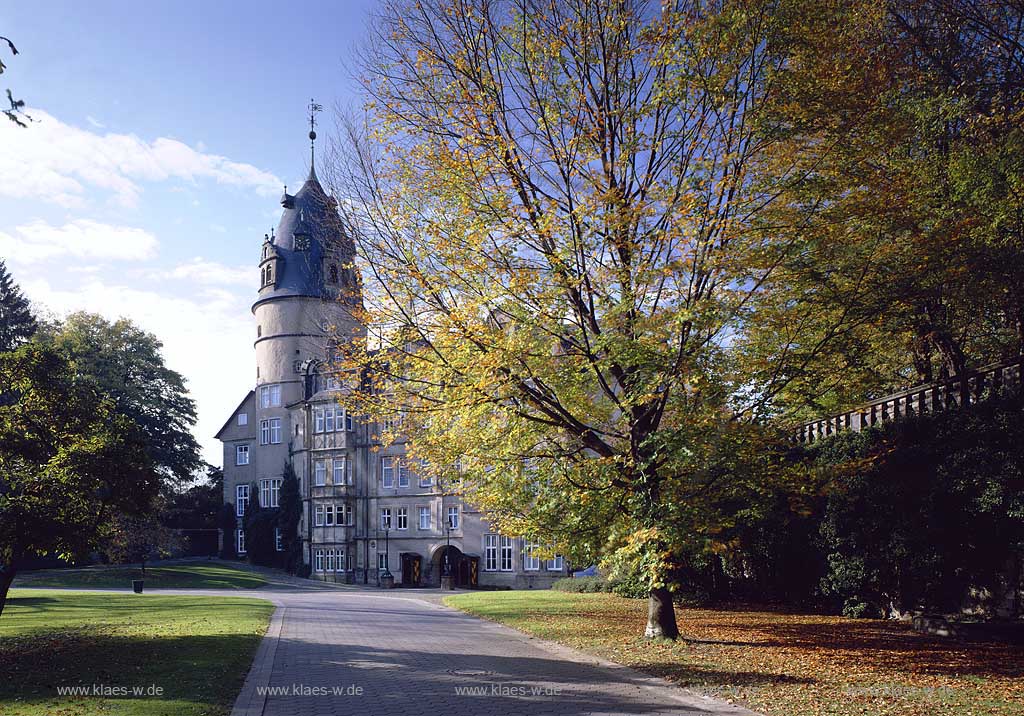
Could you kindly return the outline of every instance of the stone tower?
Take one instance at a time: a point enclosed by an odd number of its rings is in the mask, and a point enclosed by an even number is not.
[[[256,324],[256,418],[260,431],[257,463],[277,475],[289,456],[288,447],[295,430],[289,423],[289,406],[304,399],[304,367],[311,361],[323,364],[331,358],[331,340],[352,338],[363,330],[352,314],[360,304],[359,285],[354,267],[355,247],[338,214],[336,201],[325,193],[312,165],[308,178],[296,194],[284,194],[281,201],[284,211],[275,233],[265,238],[260,255],[260,288],[252,309]],[[288,430],[278,443],[274,434],[267,442],[265,421],[281,419],[281,431]]]

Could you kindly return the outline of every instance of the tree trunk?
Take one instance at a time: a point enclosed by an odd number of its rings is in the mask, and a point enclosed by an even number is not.
[[[16,568],[14,564],[8,565],[0,565],[0,616],[2,614],[10,587],[16,573]]]
[[[648,621],[645,632],[645,638],[663,638],[675,640],[679,635],[674,608],[670,592],[665,587],[652,589],[649,594],[649,600]]]

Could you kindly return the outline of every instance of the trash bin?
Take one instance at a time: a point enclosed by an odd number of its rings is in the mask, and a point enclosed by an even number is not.
[[[144,584],[143,580],[139,579],[140,580],[132,580],[132,586],[134,593],[140,594],[143,593],[143,584]]]

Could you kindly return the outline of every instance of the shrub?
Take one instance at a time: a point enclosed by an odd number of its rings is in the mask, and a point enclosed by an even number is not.
[[[557,580],[552,583],[551,588],[559,591],[579,593],[606,592],[611,591],[611,585],[604,577],[598,576],[585,576],[576,578],[568,577]]]
[[[608,590],[619,596],[627,598],[639,599],[648,597],[650,590],[647,580],[635,575],[629,575],[607,583]]]
[[[843,601],[845,613],[861,616],[881,613],[893,616],[917,610],[947,612],[958,611],[973,588],[999,594],[1002,571],[1024,544],[1024,430],[1019,399],[998,398],[964,409],[904,419],[841,441],[824,441],[814,458],[826,464],[867,457],[862,468],[839,477],[821,518],[820,531],[827,554],[828,572],[822,582],[823,591]]]

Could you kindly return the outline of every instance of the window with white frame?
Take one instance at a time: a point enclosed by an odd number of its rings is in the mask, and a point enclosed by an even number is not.
[[[334,432],[335,428],[335,407],[329,407],[324,410],[324,432]]]
[[[493,533],[484,534],[484,571],[498,571],[498,535]]]
[[[283,540],[281,531],[279,527],[275,527],[274,531],[275,549],[276,551],[280,552],[284,550],[283,544]]]
[[[351,431],[354,429],[353,424],[353,419],[351,415],[347,413],[347,408],[344,411],[344,429],[347,431]],[[339,421],[338,429],[342,430],[341,424]]]
[[[260,444],[264,445],[281,443],[281,418],[265,419],[260,421]]]
[[[236,466],[249,465],[249,445],[236,445]]]
[[[332,462],[333,474],[333,485],[342,485],[346,484],[345,475],[345,464],[348,459],[341,457],[335,457]]]
[[[454,530],[459,528],[459,506],[449,506],[447,509],[447,527]]]
[[[404,530],[408,529],[408,508],[404,507],[398,507],[396,510],[396,526],[398,530]]]
[[[380,508],[380,528],[384,530],[388,530],[392,528],[392,513],[391,508]]]
[[[324,526],[325,514],[325,506],[320,504],[316,504],[314,508],[314,526]]]
[[[406,458],[398,458],[398,485],[400,488],[405,487],[409,487],[410,483],[410,470]]]
[[[324,549],[317,549],[315,552],[315,571],[320,572],[324,571]]]
[[[526,543],[524,547],[524,570],[529,571],[536,571],[540,570],[540,558],[537,553],[540,547],[539,543]]]
[[[389,565],[388,554],[385,552],[379,552],[378,555],[378,570],[389,570]]]
[[[564,559],[562,555],[556,554],[553,558],[546,561],[546,569],[549,571],[564,571]]]
[[[260,480],[260,506],[266,508],[275,508],[279,507],[279,501],[280,489],[282,478],[268,478]]]
[[[324,432],[324,411],[321,407],[314,410],[314,433],[320,433]]]
[[[514,542],[513,538],[502,535],[500,539],[500,571],[513,571],[514,549]]]
[[[431,529],[431,512],[429,507],[425,506],[418,507],[419,529],[422,530],[427,530]]]
[[[279,407],[281,404],[281,386],[276,384],[260,386],[260,402],[261,408]]]
[[[326,482],[326,460],[316,460],[314,463],[314,486],[325,486]]]
[[[325,569],[327,572],[331,572],[335,571],[335,549],[326,549],[326,564]]]
[[[333,526],[337,524],[336,519],[336,509],[334,504],[327,504],[325,507],[325,526]]]
[[[348,526],[354,526],[354,509],[350,503],[345,503],[339,508],[344,510],[344,524]]]
[[[250,486],[247,484],[236,485],[236,516],[242,517],[247,513],[250,496]]]
[[[394,464],[394,457],[390,456],[385,456],[381,458],[382,472],[382,487],[385,489],[391,489],[395,487]]]
[[[418,471],[419,479],[419,487],[432,487],[434,483],[433,477],[429,470],[429,463],[424,459],[420,459]]]
[[[237,417],[237,426],[246,426],[248,417],[247,413],[239,413]]]
[[[241,555],[246,553],[245,538],[245,533],[243,529],[238,529],[236,532],[236,553]]]

